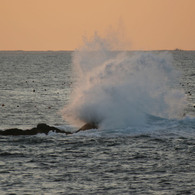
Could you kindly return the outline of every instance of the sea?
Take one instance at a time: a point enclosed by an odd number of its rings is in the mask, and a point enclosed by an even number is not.
[[[167,51],[137,52],[133,51],[121,52],[98,53],[90,51],[0,51],[0,131],[12,128],[29,129],[35,127],[41,122],[64,130],[73,132],[86,122],[94,121],[101,125],[99,129],[94,129],[68,135],[51,132],[47,135],[41,134],[30,136],[0,136],[0,195],[45,194],[121,194],[144,195],[148,194],[169,195],[176,195],[195,194],[195,51],[185,51],[181,50]],[[92,69],[90,64],[96,64]]]

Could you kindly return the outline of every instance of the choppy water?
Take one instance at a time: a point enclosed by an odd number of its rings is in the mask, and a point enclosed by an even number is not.
[[[0,95],[1,115],[0,119],[1,129],[13,127],[31,127],[40,122],[43,122],[53,124],[64,124],[64,122],[58,114],[59,110],[66,104],[71,87],[71,64],[71,57],[70,52],[19,52],[0,52]]]
[[[188,105],[185,111],[186,117],[180,120],[173,119],[171,120],[150,116],[146,125],[138,127],[133,127],[86,131],[69,136],[52,133],[47,136],[42,134],[34,136],[0,137],[0,194],[195,194],[195,76],[195,51],[173,51],[172,54],[175,60],[175,67],[181,70],[182,74],[181,83],[178,87],[183,87],[187,95]],[[72,83],[71,52],[0,52],[0,130],[13,127],[26,128],[35,127],[39,122],[44,122],[50,125],[55,125],[63,129],[76,129],[62,119],[58,112],[68,103],[72,89]]]

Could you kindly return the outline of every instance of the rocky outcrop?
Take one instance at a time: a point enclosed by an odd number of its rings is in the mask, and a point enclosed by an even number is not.
[[[77,131],[75,132],[83,131],[91,129],[98,129],[98,125],[95,123],[87,123],[84,125]]]
[[[47,134],[51,131],[58,133],[65,133],[67,134],[68,132],[63,131],[55,127],[47,125],[48,124],[41,123],[43,124],[38,124],[37,127],[30,129],[24,130],[16,128],[4,130],[5,131],[0,131],[0,135],[11,135],[15,136],[20,135],[35,135],[39,133],[42,133]]]
[[[75,132],[69,132],[62,130],[59,129],[53,126],[50,126],[46,124],[42,123],[40,124],[38,124],[37,127],[30,129],[24,130],[16,128],[9,129],[5,130],[0,130],[0,135],[7,136],[11,136],[28,135],[35,135],[41,133],[43,133],[47,135],[50,131],[57,133],[62,133],[68,135],[68,134],[72,134]],[[78,131],[83,131],[91,129],[96,129],[98,128],[97,125],[96,125],[92,123],[87,123],[74,133],[80,132]]]

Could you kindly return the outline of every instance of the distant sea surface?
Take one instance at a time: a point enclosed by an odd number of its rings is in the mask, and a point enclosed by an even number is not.
[[[195,194],[195,51],[168,51],[174,58],[174,65],[182,74],[177,88],[183,88],[187,98],[187,105],[183,119],[162,119],[151,116],[149,123],[143,127],[133,127],[99,130],[92,130],[67,136],[62,134],[50,133],[48,135],[40,134],[33,136],[0,136],[0,194],[123,194]],[[72,51],[66,51],[52,52],[0,51],[0,130],[12,128],[28,129],[34,127],[39,123],[45,123],[66,130],[75,130],[74,124],[70,124],[61,117],[60,112],[69,102],[75,79],[72,75]]]

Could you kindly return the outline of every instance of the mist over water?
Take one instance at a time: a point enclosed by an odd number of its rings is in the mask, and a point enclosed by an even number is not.
[[[99,124],[100,128],[116,128],[143,125],[147,123],[147,116],[151,115],[170,119],[171,118],[181,118],[184,113],[184,109],[186,105],[186,98],[183,89],[179,88],[177,79],[179,78],[179,73],[173,65],[173,57],[167,52],[139,52],[117,51],[113,51],[112,43],[95,35],[93,40],[85,42],[84,46],[73,53],[73,59],[72,63],[74,76],[76,81],[71,95],[69,104],[62,111],[64,119],[75,125],[80,125],[89,122],[94,122]]]

